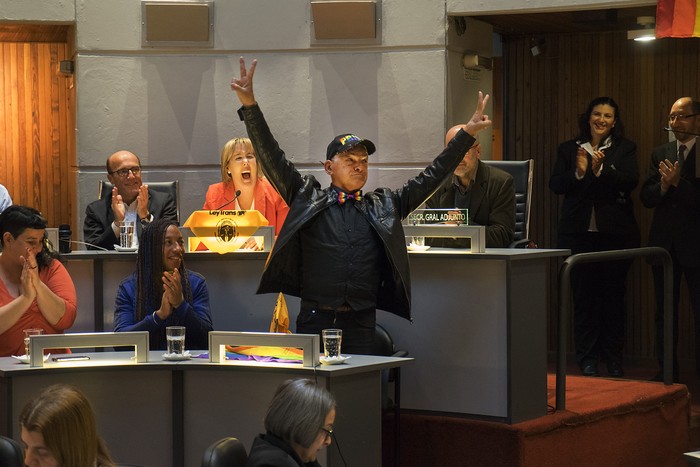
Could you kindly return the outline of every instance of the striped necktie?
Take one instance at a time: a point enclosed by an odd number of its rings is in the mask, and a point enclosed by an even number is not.
[[[678,160],[679,166],[683,165],[685,161],[685,152],[687,148],[685,145],[681,144],[678,148]]]

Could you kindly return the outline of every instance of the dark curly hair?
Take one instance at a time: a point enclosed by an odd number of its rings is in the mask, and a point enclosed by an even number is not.
[[[27,229],[45,230],[47,225],[47,221],[38,210],[30,207],[19,205],[12,205],[5,209],[0,215],[0,250],[4,248],[4,233],[9,232],[13,238],[17,238]],[[36,255],[36,260],[40,270],[50,265],[54,259],[59,259],[59,255],[55,250],[49,239],[45,231],[42,243],[44,248]]]
[[[578,122],[579,126],[579,140],[583,142],[590,141],[592,137],[591,133],[589,120],[594,108],[599,105],[610,105],[614,110],[615,124],[611,130],[611,135],[614,143],[624,136],[624,127],[620,113],[619,106],[612,98],[603,96],[594,99],[590,102],[585,112],[579,116]]]

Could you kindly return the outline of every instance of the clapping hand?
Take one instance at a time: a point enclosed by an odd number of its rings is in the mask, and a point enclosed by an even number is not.
[[[166,297],[172,308],[177,308],[183,302],[183,295],[180,271],[175,268],[172,272],[164,271],[162,280],[163,282],[164,297]]]
[[[578,177],[583,178],[588,168],[589,161],[588,160],[588,154],[586,150],[582,147],[578,147],[577,151],[576,160],[576,172]]]
[[[117,226],[119,226],[124,219],[126,214],[126,207],[124,203],[121,194],[120,196],[116,186],[114,186],[112,190],[112,196],[111,203],[112,211],[114,215],[114,219]]]
[[[36,287],[36,281],[40,281],[38,274],[38,267],[35,254],[31,248],[26,248],[26,252],[25,256],[19,256],[23,266],[20,278],[20,293],[32,302],[35,299],[37,294]]]
[[[605,159],[605,154],[601,151],[595,150],[591,158],[592,163],[591,167],[593,174],[598,174],[600,170]]]
[[[673,163],[666,159],[659,163],[659,173],[661,176],[661,188],[664,192],[668,190],[670,186],[677,186],[680,180],[680,167],[677,161]]]

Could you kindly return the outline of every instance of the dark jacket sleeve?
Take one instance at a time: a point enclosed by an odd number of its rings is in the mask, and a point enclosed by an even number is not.
[[[91,245],[95,245],[110,250],[114,250],[114,245],[120,243],[110,226],[113,220],[111,210],[106,207],[110,202],[111,194],[108,197],[91,203],[87,206],[83,229],[84,237],[88,249],[96,249]]]
[[[279,146],[271,132],[258,105],[248,107],[241,107],[238,112],[240,117],[245,123],[247,131],[255,150],[256,157],[260,162],[263,172],[271,184],[277,191],[289,207],[303,184],[303,177],[296,169],[293,163],[287,160],[284,152]]]
[[[489,203],[488,218],[486,224],[486,246],[490,248],[505,248],[513,241],[515,233],[515,188],[512,176],[504,174],[508,176],[502,178],[498,183],[489,183],[489,193],[487,202]],[[490,178],[495,182],[497,180],[494,176]]]

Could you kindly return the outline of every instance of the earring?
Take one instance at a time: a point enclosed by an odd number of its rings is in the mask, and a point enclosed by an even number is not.
[[[230,177],[231,176],[231,172],[229,171],[227,171],[227,175]]]

